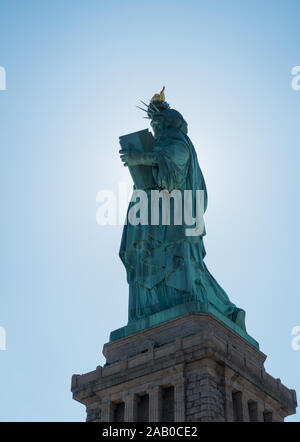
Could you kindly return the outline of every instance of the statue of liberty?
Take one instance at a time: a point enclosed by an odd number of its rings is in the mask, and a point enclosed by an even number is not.
[[[204,262],[205,252],[203,240],[205,228],[200,235],[186,236],[186,224],[177,225],[174,221],[167,224],[161,222],[161,217],[156,225],[133,225],[127,220],[124,226],[120,249],[120,257],[126,269],[129,292],[128,323],[135,321],[176,306],[196,301],[210,305],[245,331],[245,312],[233,304],[227,295],[208,270]],[[189,190],[193,191],[202,190],[204,197],[204,212],[207,206],[207,191],[203,175],[199,166],[196,151],[188,135],[187,123],[181,114],[165,102],[164,87],[160,94],[155,94],[144,110],[147,114],[154,134],[151,150],[141,151],[120,141],[122,148],[120,152],[122,162],[132,171],[139,169],[146,177],[146,171],[151,174],[150,184],[142,187],[148,196],[152,190],[166,191],[180,190],[184,199],[184,191]],[[128,211],[134,203],[130,202]],[[138,187],[136,181],[134,188]]]

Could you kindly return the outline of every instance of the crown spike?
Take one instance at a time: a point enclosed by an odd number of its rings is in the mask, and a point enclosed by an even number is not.
[[[136,107],[145,112],[148,113],[148,110],[144,109],[139,106],[136,106]]]
[[[149,106],[149,105],[145,103],[141,100],[140,101],[141,103],[148,108]]]
[[[160,113],[160,111],[154,104],[153,102],[152,105],[155,111],[159,113]]]

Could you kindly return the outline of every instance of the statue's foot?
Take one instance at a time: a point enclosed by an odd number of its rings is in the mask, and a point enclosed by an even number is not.
[[[232,315],[232,318],[233,322],[245,331],[246,331],[245,318],[246,313],[245,312],[243,309],[237,308],[236,308]]]

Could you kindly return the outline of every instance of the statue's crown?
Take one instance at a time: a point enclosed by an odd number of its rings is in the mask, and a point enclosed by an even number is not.
[[[169,104],[165,101],[165,94],[164,96],[165,87],[163,87],[163,88],[159,94],[155,94],[150,101],[148,105],[142,101],[140,102],[147,108],[145,109],[144,109],[139,106],[136,106],[140,109],[147,113],[148,116],[144,118],[151,119],[157,115],[161,115],[161,112],[165,110],[170,108]]]

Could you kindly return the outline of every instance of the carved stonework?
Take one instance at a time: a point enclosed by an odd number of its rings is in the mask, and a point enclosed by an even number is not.
[[[124,402],[124,421],[148,420],[161,423],[166,415],[170,421],[185,422],[274,421],[283,421],[286,416],[295,413],[296,404],[296,392],[283,386],[279,379],[275,379],[265,372],[264,363],[266,356],[235,333],[212,315],[197,313],[182,316],[147,329],[118,341],[105,344],[105,353],[108,364],[84,375],[72,377],[72,390],[74,399],[87,406],[87,420],[113,422],[118,418],[114,412],[116,405]],[[120,360],[117,359],[116,347],[120,350]],[[168,414],[163,410],[166,405],[170,409]],[[155,341],[155,346],[147,345]]]
[[[91,408],[87,407],[86,412],[87,410],[87,416],[86,421],[89,422],[100,422],[101,420],[101,411],[99,406],[98,406]]]

